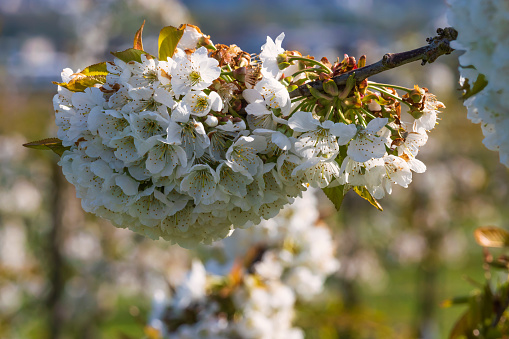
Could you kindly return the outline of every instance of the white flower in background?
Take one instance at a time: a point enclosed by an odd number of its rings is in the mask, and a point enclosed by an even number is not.
[[[282,72],[283,71],[279,70],[277,59],[278,55],[285,52],[285,51],[281,46],[283,40],[286,34],[282,33],[274,41],[268,36],[265,44],[261,48],[261,52],[259,56],[262,63],[262,74],[266,77],[271,77],[277,79],[281,76]]]
[[[184,95],[193,90],[197,91],[202,90],[211,85],[214,80],[218,78],[221,72],[217,60],[208,57],[208,50],[204,47],[199,47],[189,58],[183,50],[178,50],[174,57],[176,65],[174,70],[173,70],[171,82],[172,88],[176,95]]]
[[[380,130],[387,124],[388,120],[387,118],[375,118],[369,122],[366,128],[361,128],[350,143],[348,147],[347,153],[353,161],[364,162],[372,158],[382,158],[386,152],[385,145],[387,140],[379,135]]]
[[[458,39],[450,44],[454,48],[465,52],[459,57],[461,82],[463,86],[467,78],[471,89],[478,79],[483,76],[487,84],[482,90],[466,100],[464,104],[468,109],[468,118],[474,123],[480,123],[485,138],[483,142],[488,149],[498,151],[501,163],[509,168],[509,115],[506,108],[506,99],[509,93],[506,87],[508,77],[509,62],[506,56],[509,45],[507,34],[509,8],[504,0],[471,1],[448,0],[450,6],[447,14],[449,23],[458,31]],[[489,26],[489,30],[484,29]]]
[[[275,218],[262,222],[260,226],[238,231],[223,241],[226,262],[222,264],[211,258],[203,264],[195,260],[187,277],[175,289],[174,295],[170,298],[161,298],[161,293],[155,294],[149,325],[157,330],[165,338],[209,337],[214,338],[290,338],[300,339],[304,338],[302,330],[293,325],[295,302],[303,303],[312,301],[323,289],[326,278],[338,270],[339,264],[334,257],[334,245],[329,228],[316,224],[320,214],[317,209],[317,200],[311,192],[306,192],[305,197],[296,201],[294,205],[288,206]],[[242,270],[239,266],[239,258],[249,259],[257,250],[259,257]],[[223,163],[221,168],[228,168]]]

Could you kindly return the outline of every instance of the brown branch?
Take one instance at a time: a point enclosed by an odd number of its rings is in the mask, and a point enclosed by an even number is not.
[[[386,53],[381,60],[373,64],[344,73],[332,78],[336,84],[340,87],[345,85],[348,78],[351,74],[355,74],[355,80],[359,82],[371,76],[402,65],[422,59],[422,65],[434,62],[440,56],[444,54],[449,54],[454,50],[450,46],[450,42],[457,38],[457,32],[453,27],[448,27],[444,29],[437,29],[437,36],[432,38],[427,38],[428,45],[409,51],[398,53]],[[290,93],[290,98],[302,96],[310,96],[311,94],[307,86],[310,86],[318,90],[323,91],[323,81],[318,80],[300,86]]]

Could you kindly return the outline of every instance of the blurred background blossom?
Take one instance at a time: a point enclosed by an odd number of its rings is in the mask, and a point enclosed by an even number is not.
[[[193,252],[141,237],[127,230],[116,229],[104,221],[83,213],[73,188],[62,178],[56,155],[23,149],[21,143],[56,134],[51,99],[57,89],[50,81],[58,81],[63,68],[70,67],[75,70],[103,60],[111,60],[110,52],[130,47],[134,33],[145,19],[144,43],[146,50],[155,52],[160,28],[167,25],[196,24],[217,43],[236,44],[248,52],[257,53],[268,35],[274,38],[285,31],[285,49],[334,60],[345,53],[357,57],[366,53],[369,63],[379,60],[384,53],[413,49],[425,44],[425,38],[434,35],[436,28],[446,26],[446,3],[440,0],[408,2],[400,0],[325,1],[281,0],[240,1],[170,0],[1,0],[0,5],[0,168],[0,338],[143,338],[153,293],[158,290],[169,292],[184,279],[194,257],[206,254],[209,248]],[[424,67],[414,63],[381,74],[371,79],[411,87],[415,84],[429,88],[446,106],[439,126],[431,133],[427,146],[420,153],[428,168],[426,173],[414,176],[414,184],[407,189],[395,188],[393,194],[381,200],[385,211],[379,212],[353,194],[348,194],[338,215],[332,212],[326,198],[320,197],[321,215],[333,230],[340,266],[338,273],[327,280],[326,289],[313,305],[298,308],[296,323],[311,338],[442,338],[462,309],[439,309],[441,299],[470,291],[471,287],[462,276],[482,280],[482,251],[474,244],[471,234],[475,227],[490,224],[507,227],[509,190],[506,168],[498,162],[498,155],[483,148],[480,127],[468,121],[457,90],[457,58],[459,51]]]

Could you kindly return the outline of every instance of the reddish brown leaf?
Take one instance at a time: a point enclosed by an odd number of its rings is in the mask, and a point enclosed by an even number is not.
[[[133,48],[138,50],[142,50],[143,52],[142,34],[145,23],[145,20],[144,20],[141,26],[137,32],[136,32],[133,43]]]
[[[501,228],[494,226],[487,226],[483,227],[479,227],[474,231],[474,235],[476,242],[480,245],[484,247],[505,247],[509,246],[509,232]]]

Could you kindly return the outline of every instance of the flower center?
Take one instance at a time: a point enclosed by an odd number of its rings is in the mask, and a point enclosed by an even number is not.
[[[201,113],[207,110],[208,106],[208,102],[207,98],[203,97],[198,97],[194,108],[193,109],[194,112],[197,113]]]
[[[154,70],[149,70],[148,72],[143,74],[143,77],[149,81],[149,83],[151,83],[158,79],[157,78],[158,76],[156,71]]]
[[[201,77],[199,72],[195,71],[192,71],[189,75],[189,80],[191,81],[191,85],[193,86],[197,84],[201,81]]]

